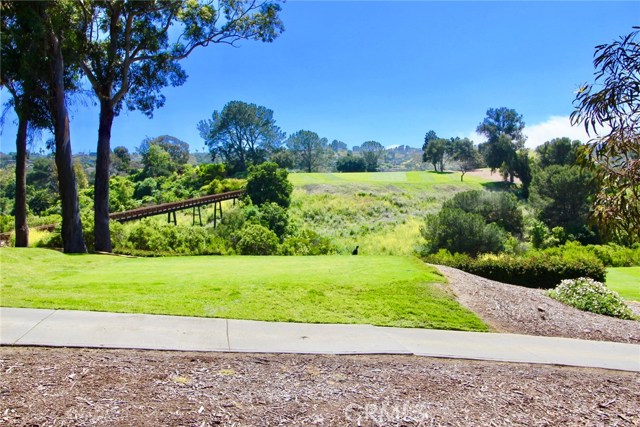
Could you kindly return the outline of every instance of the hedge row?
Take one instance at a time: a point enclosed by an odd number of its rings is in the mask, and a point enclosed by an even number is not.
[[[467,272],[493,280],[505,283],[533,288],[552,289],[563,280],[584,277],[588,277],[601,282],[605,280],[606,270],[602,262],[594,257],[585,257],[581,258],[573,257],[569,259],[559,255],[548,256],[548,255],[533,254],[518,256],[509,255],[485,256],[475,259],[463,254],[452,255],[446,251],[441,251],[435,254],[424,257],[426,262],[445,265],[460,269]]]

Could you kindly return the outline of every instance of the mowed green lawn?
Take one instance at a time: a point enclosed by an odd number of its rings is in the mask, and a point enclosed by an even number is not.
[[[437,173],[429,171],[412,171],[408,172],[371,172],[349,173],[289,173],[289,181],[295,186],[301,186],[319,184],[327,184],[338,185],[342,184],[397,185],[401,185],[406,184],[414,186],[424,186],[442,184],[447,184],[460,185],[460,173],[453,172],[441,173]],[[465,175],[463,186],[475,186],[488,181],[475,176]]]
[[[1,306],[164,314],[273,321],[327,323],[352,323],[391,326],[484,331],[488,329],[474,314],[462,307],[446,292],[443,277],[416,258],[387,256],[265,257],[197,257],[129,258],[99,255],[66,255],[53,251],[38,249],[2,248],[0,252],[1,278]]]
[[[609,288],[619,293],[624,299],[640,302],[640,266],[633,267],[607,268],[606,284]]]

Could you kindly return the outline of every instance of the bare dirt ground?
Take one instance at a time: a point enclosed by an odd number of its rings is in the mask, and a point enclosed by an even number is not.
[[[537,365],[438,359],[409,356],[346,356],[196,353],[122,350],[1,347],[0,352],[0,426],[360,426],[640,426],[640,374],[605,370]],[[441,268],[461,302],[473,310],[497,331],[539,335],[561,336],[638,343],[640,335],[640,322],[624,321],[580,312],[553,301],[540,292],[490,281],[452,269]]]

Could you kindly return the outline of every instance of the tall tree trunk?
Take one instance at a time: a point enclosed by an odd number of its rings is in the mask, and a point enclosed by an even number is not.
[[[16,179],[15,200],[15,247],[28,247],[29,231],[27,221],[26,186],[26,170],[27,148],[27,137],[28,121],[26,112],[23,110],[19,115],[18,130],[16,140],[16,168],[15,175]]]
[[[59,190],[62,208],[62,238],[65,253],[86,253],[87,249],[84,241],[79,209],[78,193],[73,165],[68,112],[66,106],[64,79],[64,63],[60,44],[57,35],[50,29],[48,34],[51,56],[51,71],[50,80],[52,92],[51,109],[54,126],[54,135],[56,151],[55,158],[58,174]]]
[[[112,245],[110,237],[109,222],[109,181],[110,159],[110,144],[112,123],[115,115],[113,108],[108,100],[101,100],[100,107],[100,118],[98,136],[96,169],[94,189],[94,223],[95,251],[112,252]]]

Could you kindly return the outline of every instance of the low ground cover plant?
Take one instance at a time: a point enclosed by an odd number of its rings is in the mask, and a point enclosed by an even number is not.
[[[564,280],[555,288],[547,292],[547,295],[565,304],[572,306],[581,310],[624,319],[635,319],[636,317],[618,293],[607,288],[605,284],[590,278],[583,277],[581,278]]]

